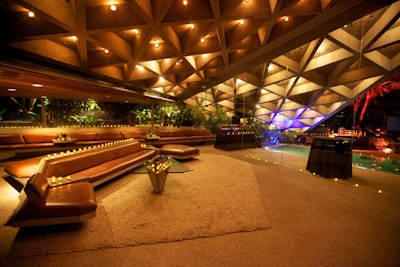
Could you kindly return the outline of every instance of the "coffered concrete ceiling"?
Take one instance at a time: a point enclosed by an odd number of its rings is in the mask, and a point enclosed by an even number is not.
[[[93,99],[105,101],[145,103],[161,97],[214,111],[219,107],[226,113],[241,116],[251,111],[260,119],[283,128],[294,128],[302,131],[314,127],[399,70],[400,62],[400,1],[381,0],[167,0],[6,0],[1,2],[1,27],[0,96],[41,97],[72,99]],[[42,84],[41,88],[33,87],[34,82]],[[34,16],[30,17],[28,11],[34,11]]]

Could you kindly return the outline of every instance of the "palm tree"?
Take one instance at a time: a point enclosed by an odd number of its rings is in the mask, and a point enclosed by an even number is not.
[[[365,98],[364,104],[360,114],[359,123],[361,124],[367,109],[371,101],[377,101],[375,100],[379,97],[385,96],[384,95],[395,90],[399,90],[400,88],[400,72],[399,72],[392,75],[389,80],[377,86],[370,90],[364,95],[360,97],[352,103],[352,105],[353,103],[355,114],[358,109],[358,108],[361,104],[362,100]]]

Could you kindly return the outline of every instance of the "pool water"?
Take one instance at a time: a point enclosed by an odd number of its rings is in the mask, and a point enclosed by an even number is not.
[[[352,158],[352,163],[353,167],[373,170],[386,172],[400,175],[400,160],[392,159],[389,157],[376,156],[376,155],[364,153],[353,153]],[[283,152],[283,153],[297,156],[306,157],[308,158],[310,150],[310,146],[288,145],[279,145],[281,146],[269,147],[265,149],[275,152]]]
[[[353,153],[352,162],[353,162],[353,166],[359,168],[375,170],[380,171],[392,173],[400,175],[400,160],[392,159],[389,157],[382,157],[357,153]]]

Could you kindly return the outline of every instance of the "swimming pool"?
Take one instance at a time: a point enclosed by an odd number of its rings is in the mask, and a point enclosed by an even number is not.
[[[352,166],[358,168],[387,172],[400,175],[400,160],[396,159],[393,159],[388,156],[378,156],[373,154],[369,154],[366,150],[366,152],[357,153],[353,153],[352,158]],[[310,151],[310,146],[288,145],[281,145],[279,146],[269,147],[265,149],[275,152],[281,152],[287,154],[304,157],[308,158]]]

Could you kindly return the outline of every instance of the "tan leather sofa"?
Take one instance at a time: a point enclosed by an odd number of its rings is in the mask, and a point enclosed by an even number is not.
[[[44,156],[6,163],[4,170],[7,174],[6,178],[10,178],[23,189],[20,193],[21,202],[12,220],[11,225],[18,227],[77,222],[83,221],[95,216],[96,202],[94,198],[93,188],[142,164],[156,154],[156,150],[144,149],[140,143],[132,140],[122,140],[79,150],[74,152],[54,155]]]
[[[89,182],[85,181],[80,181],[58,186],[50,187],[45,176],[41,173],[37,173],[30,178],[20,194],[20,203],[9,223],[15,227],[27,227],[43,225],[60,224],[82,222],[94,217],[97,207],[94,191]]]
[[[23,160],[7,162],[3,170],[18,183],[23,186],[30,177],[36,173],[43,173],[46,178],[71,176],[70,179],[87,178],[92,186],[96,186],[140,165],[152,157],[157,153],[153,150],[143,149],[142,145],[135,140],[122,140],[114,142],[95,146],[89,148],[82,148],[74,153],[66,153],[54,155],[40,156]]]
[[[154,132],[160,138],[157,140],[152,140],[152,145],[162,146],[161,145],[174,143],[191,145],[198,144],[204,144],[215,141],[216,136],[212,134],[209,130],[204,128],[198,129],[193,127],[175,128],[157,128]],[[89,131],[85,132],[69,133],[68,136],[76,140],[74,143],[67,146],[67,147],[71,148],[90,145],[103,144],[112,141],[133,138],[141,143],[146,142],[146,131],[142,130],[124,130],[120,132],[112,131]],[[59,134],[43,134],[39,133],[31,134],[27,133],[21,134],[12,133],[14,134],[0,134],[0,150],[18,150],[25,149],[24,153],[29,149],[35,149],[54,148],[53,139],[57,138]]]

